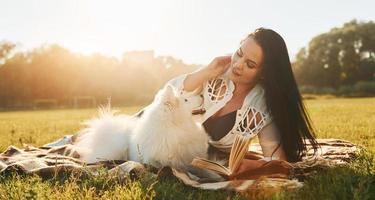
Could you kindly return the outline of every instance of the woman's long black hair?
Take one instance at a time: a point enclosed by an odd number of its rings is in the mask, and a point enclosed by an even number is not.
[[[260,80],[265,90],[266,102],[268,108],[273,118],[275,124],[281,134],[281,144],[286,154],[288,161],[293,162],[299,161],[306,150],[305,139],[308,139],[315,151],[318,147],[315,137],[314,131],[312,126],[294,77],[286,45],[283,39],[279,34],[272,30],[263,28],[258,28],[247,37],[252,37],[263,50],[263,58],[261,76]]]

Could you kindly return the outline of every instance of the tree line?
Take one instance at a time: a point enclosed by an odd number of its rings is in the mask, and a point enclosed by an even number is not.
[[[345,94],[348,90],[357,88],[375,96],[375,25],[374,21],[362,22],[353,20],[340,27],[334,28],[313,38],[309,43],[307,47],[301,48],[297,54],[293,65],[296,78],[298,83],[306,88],[324,88],[329,91],[333,92],[339,90]]]
[[[75,54],[64,48],[58,45],[46,45],[27,52],[14,52],[16,45],[9,42],[1,42],[0,47],[0,108],[6,109],[13,108],[29,108],[35,106],[35,102],[53,102],[60,106],[68,107],[72,105],[76,99],[88,99],[82,97],[91,97],[89,99],[94,99],[97,104],[104,104],[110,98],[112,104],[119,105],[128,105],[143,104],[151,101],[155,93],[170,79],[179,74],[190,72],[198,68],[198,65],[187,65],[181,60],[168,56],[163,56],[155,57],[153,51],[133,52],[125,53],[122,59],[107,57],[99,54],[87,55]]]
[[[71,106],[80,99],[93,100],[98,104],[105,103],[109,97],[114,105],[128,105],[143,104],[151,101],[155,93],[170,79],[180,74],[190,72],[197,69],[200,65],[187,65],[182,60],[167,56],[161,56],[155,57],[153,51],[127,52],[121,59],[104,56],[100,54],[84,55],[73,53],[59,45],[45,45],[29,51],[16,51],[17,45],[4,41],[0,43],[0,109],[19,108],[31,108],[38,102],[53,102],[55,106]],[[366,95],[375,95],[375,25],[374,21],[362,22],[353,20],[340,27],[334,28],[313,38],[306,47],[300,49],[292,65],[298,83],[303,93],[318,93],[347,94],[359,92]]]

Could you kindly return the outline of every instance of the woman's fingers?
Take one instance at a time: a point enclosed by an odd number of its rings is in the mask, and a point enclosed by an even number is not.
[[[216,58],[218,62],[219,65],[221,65],[225,66],[229,63],[231,62],[231,56],[221,56]]]
[[[231,57],[229,56],[223,56],[215,58],[216,62],[216,64],[215,68],[217,68],[223,71],[225,71],[229,68],[231,61]]]
[[[215,58],[214,58],[212,62],[208,65],[207,69],[210,71],[210,75],[209,79],[212,78],[216,77],[226,72],[227,70],[230,66],[231,60],[231,56],[220,56]]]
[[[228,59],[228,56],[226,56],[222,58],[222,62],[221,67],[222,73],[224,73],[230,68],[231,64],[231,59],[230,55]]]
[[[226,64],[224,68],[225,71],[229,69],[231,65],[230,61],[229,63]]]

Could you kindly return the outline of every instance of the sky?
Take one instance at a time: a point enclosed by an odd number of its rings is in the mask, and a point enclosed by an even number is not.
[[[259,27],[271,28],[280,34],[286,42],[292,60],[299,49],[307,45],[314,36],[328,31],[334,27],[339,27],[353,19],[362,21],[375,20],[375,0],[316,0],[312,1],[290,0],[165,0],[33,0],[0,0],[0,41],[6,40],[18,44],[20,50],[28,50],[46,44],[58,44],[74,52],[83,54],[100,53],[107,56],[113,56],[121,58],[124,52],[136,50],[154,50],[156,55],[170,55],[180,59],[189,64],[208,64],[214,57],[232,53],[238,48],[240,40]]]

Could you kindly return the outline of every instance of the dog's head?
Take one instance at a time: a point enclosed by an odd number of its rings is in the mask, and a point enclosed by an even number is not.
[[[192,114],[192,111],[197,108],[201,106],[203,102],[203,98],[199,95],[195,95],[192,93],[177,94],[176,90],[175,89],[172,85],[168,85],[159,91],[155,97],[154,103],[158,104],[159,108],[159,109],[163,110],[164,113],[168,113],[173,114],[170,116],[182,118],[189,116],[189,118]]]

